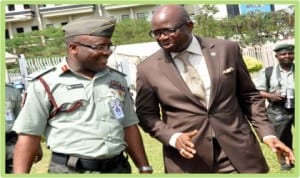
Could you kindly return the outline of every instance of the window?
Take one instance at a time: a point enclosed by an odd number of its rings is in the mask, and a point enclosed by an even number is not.
[[[231,18],[236,16],[239,15],[239,6],[237,5],[231,4],[233,5],[226,5],[228,17]]]
[[[25,4],[23,5],[24,9],[30,9],[30,5],[29,4]]]
[[[16,28],[17,33],[24,33],[24,28],[23,27],[20,27]]]
[[[8,5],[8,10],[11,11],[15,11],[15,5]]]
[[[53,27],[55,25],[51,24],[46,24],[46,27]]]
[[[123,20],[129,19],[129,15],[122,15],[121,18]]]
[[[40,30],[39,29],[39,27],[37,26],[33,26],[31,27],[32,31]]]
[[[143,13],[137,13],[137,18],[140,19],[145,19],[146,17],[145,18],[145,13],[141,12]]]
[[[7,28],[5,31],[5,38],[8,39],[10,38],[9,32]]]

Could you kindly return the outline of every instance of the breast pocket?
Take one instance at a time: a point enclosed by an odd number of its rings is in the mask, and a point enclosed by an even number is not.
[[[58,107],[57,116],[61,116],[64,117],[65,120],[70,120],[79,119],[81,116],[81,112],[83,111],[87,104],[88,103],[86,94],[84,88],[75,88],[77,89],[65,90],[58,92],[56,92],[53,94],[56,101]]]

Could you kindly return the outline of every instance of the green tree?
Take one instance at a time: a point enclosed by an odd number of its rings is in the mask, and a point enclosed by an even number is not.
[[[150,27],[150,23],[144,19],[136,19],[138,20],[131,19],[127,19],[129,20],[124,20],[118,23],[117,23],[114,34],[112,38],[113,43],[117,45],[126,44],[155,41],[148,35],[148,33],[151,29]]]
[[[200,10],[199,15],[198,14],[195,18],[196,22],[194,30],[194,33],[199,35],[201,36],[210,37],[214,37],[218,36],[219,30],[217,27],[219,23],[218,20],[215,19],[214,16],[218,11],[218,9],[213,5],[204,5],[198,10]]]
[[[271,12],[259,12],[249,13],[244,15],[240,15],[232,17],[219,19],[214,19],[213,17],[218,11],[214,5],[205,5],[200,8],[200,14],[195,17],[196,22],[195,27],[195,33],[201,36],[208,37],[214,37],[228,39],[234,39],[239,41],[243,45],[259,45],[263,44],[268,41],[277,41],[281,37],[286,38],[290,36],[294,37],[294,18],[295,14],[293,5],[290,7],[289,12],[283,10]]]

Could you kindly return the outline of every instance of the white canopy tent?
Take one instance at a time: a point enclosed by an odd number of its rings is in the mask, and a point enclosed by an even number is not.
[[[8,64],[12,64],[17,62],[18,56],[7,52],[5,52],[5,79],[6,82],[10,82],[10,80],[8,74],[7,67],[6,65]]]
[[[5,62],[6,64],[15,63],[17,62],[18,56],[16,55],[10,54],[12,53],[5,52],[5,59],[6,61]]]

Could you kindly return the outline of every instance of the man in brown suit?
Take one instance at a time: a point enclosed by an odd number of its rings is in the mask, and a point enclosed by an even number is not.
[[[165,172],[170,173],[267,173],[269,169],[258,142],[251,128],[249,122],[254,127],[260,139],[279,155],[284,155],[288,164],[294,164],[294,156],[291,150],[275,137],[274,129],[267,118],[264,103],[249,76],[237,43],[223,40],[201,38],[192,34],[193,24],[183,6],[173,5],[166,5],[158,7],[153,15],[151,23],[152,29],[149,34],[155,39],[162,48],[138,65],[137,72],[137,90],[136,105],[141,127],[152,136],[162,142],[165,168]],[[200,75],[196,89],[187,84],[189,72],[188,66],[181,57],[187,51],[189,62]],[[200,90],[204,95],[198,94]]]

